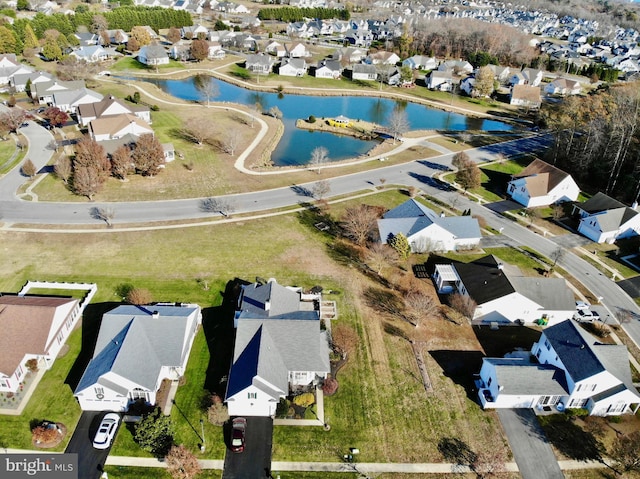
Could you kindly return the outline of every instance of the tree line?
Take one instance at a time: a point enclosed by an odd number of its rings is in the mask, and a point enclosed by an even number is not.
[[[555,145],[548,149],[545,160],[571,174],[584,189],[602,192],[627,203],[637,201],[640,195],[640,82],[604,86],[584,97],[571,96],[559,104],[545,105],[541,112],[541,122],[552,131]]]
[[[310,8],[285,7],[281,8],[268,8],[260,9],[257,17],[261,20],[274,20],[286,22],[299,22],[309,18],[318,19],[331,19],[336,18],[342,20],[350,20],[350,13],[347,9],[325,8]]]

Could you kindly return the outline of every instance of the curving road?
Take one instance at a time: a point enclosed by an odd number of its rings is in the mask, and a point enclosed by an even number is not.
[[[128,223],[140,223],[156,221],[209,220],[216,214],[202,210],[202,199],[193,199],[139,202],[101,203],[46,203],[20,200],[16,195],[16,190],[25,180],[18,167],[0,179],[0,214],[7,230],[14,223],[26,223],[36,225],[104,225],[92,217],[91,210],[96,207],[110,208],[117,213],[114,222],[123,227]],[[526,245],[549,257],[560,246],[553,239],[545,238],[485,207],[443,187],[433,179],[434,175],[451,166],[453,152],[430,158],[329,179],[331,196],[341,196],[368,189],[380,184],[380,178],[385,178],[387,184],[414,186],[448,204],[457,203],[457,209],[471,209],[472,213],[483,216],[489,225],[519,244]],[[578,279],[597,297],[602,297],[602,303],[613,319],[617,310],[624,309],[632,312],[634,319],[622,327],[636,344],[640,346],[640,309],[631,298],[612,281],[589,263],[567,250],[557,264]],[[259,213],[310,201],[307,191],[311,188],[310,184],[281,188],[226,196],[225,200],[232,205],[235,213]],[[480,163],[493,159],[498,154],[509,156],[542,149],[549,140],[544,136],[534,136],[466,151],[470,157]],[[31,121],[22,131],[30,140],[28,155],[39,169],[48,162],[53,152],[47,147],[52,138],[49,132]],[[436,149],[427,139],[409,140]],[[101,230],[102,232],[123,230],[119,228],[115,230]]]

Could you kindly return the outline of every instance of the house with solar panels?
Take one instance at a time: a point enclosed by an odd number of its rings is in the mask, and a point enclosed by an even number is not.
[[[162,303],[148,306],[126,305],[118,306],[103,316],[93,356],[73,393],[84,411],[126,411],[131,403],[139,401],[152,405],[156,404],[156,394],[163,380],[177,381],[184,374],[195,335],[202,321],[201,308],[196,304]]]
[[[385,213],[382,218],[378,220],[378,228],[381,242],[385,244],[396,235],[400,233],[404,234],[408,239],[412,252],[416,253],[440,251],[452,251],[462,249],[470,249],[475,247],[479,244],[481,237],[480,228],[477,219],[470,216],[449,216],[439,215],[416,200],[411,199]]]
[[[321,326],[319,306],[320,294],[305,295],[300,288],[284,287],[272,279],[265,283],[255,283],[243,286],[238,302],[235,318],[236,336],[233,360],[229,375],[225,400],[230,416],[274,416],[279,401],[294,391],[315,388],[330,373],[328,334]]]
[[[484,358],[476,385],[481,403],[484,408],[533,408],[550,411],[581,408],[596,416],[605,416],[627,414],[636,414],[640,406],[640,395],[633,384],[629,362],[629,354],[625,345],[601,343],[574,321],[566,320],[544,330],[538,342],[534,343],[530,353],[508,358]]]

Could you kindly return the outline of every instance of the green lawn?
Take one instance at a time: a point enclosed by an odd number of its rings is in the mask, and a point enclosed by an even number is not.
[[[132,70],[137,71],[145,71],[154,72],[156,68],[147,66],[139,62],[133,57],[126,56],[120,59],[110,67],[110,71],[120,72],[124,72]],[[170,59],[170,63],[167,65],[161,65],[157,67],[161,70],[176,69],[180,70],[185,69],[184,64]]]

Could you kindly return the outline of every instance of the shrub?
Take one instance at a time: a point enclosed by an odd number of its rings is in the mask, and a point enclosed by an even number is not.
[[[329,396],[335,394],[338,388],[338,382],[336,379],[332,378],[327,378],[324,382],[322,388],[322,390],[324,394]]]
[[[229,416],[228,411],[226,406],[220,402],[215,402],[207,409],[207,414],[209,422],[214,425],[220,426],[229,420]]]
[[[152,297],[150,292],[146,289],[142,288],[133,288],[127,292],[126,299],[129,303],[136,305],[143,305],[148,304],[152,301]]]
[[[30,358],[32,359],[27,360],[25,364],[25,365],[30,372],[34,373],[38,371],[38,360],[34,358]]]
[[[32,436],[33,440],[37,443],[51,443],[55,441],[59,438],[58,429],[55,427],[50,427],[42,425],[39,425],[32,430]]]
[[[313,393],[309,392],[308,393],[304,393],[294,397],[293,399],[293,403],[298,406],[303,407],[308,407],[315,403],[315,398]]]
[[[316,122],[316,117],[314,115],[310,115],[308,118],[308,123],[311,123],[312,124]]]
[[[152,111],[159,111],[159,106],[155,104],[150,107],[151,112]]]

